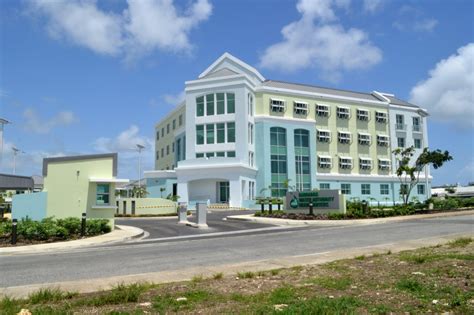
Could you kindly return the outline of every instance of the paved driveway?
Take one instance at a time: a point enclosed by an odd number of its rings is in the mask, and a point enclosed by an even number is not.
[[[177,217],[163,218],[124,218],[116,219],[116,224],[123,225],[129,225],[141,228],[150,234],[148,237],[149,239],[158,238],[180,236],[194,235],[221,232],[226,232],[256,229],[273,226],[273,225],[239,221],[228,221],[222,220],[229,215],[242,214],[249,214],[255,211],[245,211],[239,210],[237,211],[224,211],[208,212],[208,229],[201,229],[177,224]],[[197,217],[193,216],[188,217],[188,221],[195,222]]]

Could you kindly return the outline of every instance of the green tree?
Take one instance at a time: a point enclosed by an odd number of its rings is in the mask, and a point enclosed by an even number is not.
[[[396,148],[393,152],[398,163],[398,167],[396,170],[396,174],[399,179],[401,186],[400,193],[404,203],[407,206],[412,189],[419,183],[420,175],[424,168],[432,165],[434,169],[439,169],[444,163],[453,159],[453,158],[448,151],[435,150],[431,151],[425,147],[423,151],[416,159],[413,164],[412,161],[415,149],[413,146],[404,149],[402,148]]]
[[[132,190],[132,197],[137,198],[144,198],[149,194],[146,189],[145,187],[141,186],[142,187],[134,186]]]

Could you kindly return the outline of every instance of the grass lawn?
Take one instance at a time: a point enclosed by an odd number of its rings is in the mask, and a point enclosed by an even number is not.
[[[34,314],[237,314],[359,314],[415,313],[419,314],[451,312],[457,314],[474,314],[474,240],[467,238],[462,238],[445,245],[394,254],[389,253],[371,256],[359,256],[349,260],[342,260],[318,266],[303,266],[259,272],[243,272],[230,276],[219,273],[210,278],[194,277],[191,281],[159,285],[148,284],[120,285],[111,290],[89,294],[78,294],[51,289],[41,290],[22,300],[3,298],[0,303],[0,314],[16,314],[23,308]]]

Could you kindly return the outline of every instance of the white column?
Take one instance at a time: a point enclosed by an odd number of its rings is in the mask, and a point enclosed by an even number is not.
[[[188,203],[189,202],[188,193],[188,183],[186,182],[178,182],[177,187],[177,193],[180,197],[179,202],[184,202]]]
[[[230,193],[230,199],[229,206],[234,207],[241,207],[242,200],[241,187],[241,181],[239,177],[238,179],[229,181],[230,189],[229,187]]]

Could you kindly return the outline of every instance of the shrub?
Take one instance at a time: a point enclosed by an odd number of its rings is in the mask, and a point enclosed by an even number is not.
[[[90,219],[86,221],[86,234],[89,235],[95,235],[107,233],[111,231],[111,229],[109,225],[108,224],[108,220],[106,219]]]
[[[57,222],[58,225],[65,228],[70,234],[80,234],[81,228],[81,219],[77,218],[70,217],[68,218],[62,219],[58,219]]]

